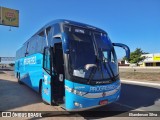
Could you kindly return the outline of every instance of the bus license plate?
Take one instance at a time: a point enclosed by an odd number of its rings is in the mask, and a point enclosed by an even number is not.
[[[108,103],[108,100],[102,100],[101,102],[100,100],[100,105],[104,105]]]

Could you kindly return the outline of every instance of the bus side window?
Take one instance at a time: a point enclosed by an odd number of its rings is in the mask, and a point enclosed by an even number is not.
[[[38,41],[37,46],[38,47],[37,50],[38,52],[43,53],[44,51],[44,47],[46,46],[46,42],[45,38],[46,40],[44,31],[41,31],[37,36]]]
[[[43,67],[49,74],[50,72],[50,53],[49,48],[45,48],[44,53],[44,60]]]
[[[112,51],[111,54],[111,62],[115,62]]]
[[[114,53],[111,51],[109,51],[108,54],[108,61],[114,63],[116,62],[116,60],[114,56]]]
[[[104,59],[105,57],[105,62],[108,62],[108,52],[107,51],[103,51]]]
[[[111,50],[111,62],[116,63],[117,61],[117,59],[116,54],[114,49],[112,52]]]

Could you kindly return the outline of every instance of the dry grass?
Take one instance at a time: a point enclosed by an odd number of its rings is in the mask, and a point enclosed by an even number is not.
[[[160,73],[154,73],[156,72],[150,73],[144,72],[146,73],[142,72],[120,72],[120,75],[121,79],[126,79],[141,80],[145,80],[156,81],[160,81]]]

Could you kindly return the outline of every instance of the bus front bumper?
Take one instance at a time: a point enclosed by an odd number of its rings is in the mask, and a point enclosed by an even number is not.
[[[108,96],[99,97],[97,98],[90,98],[83,96],[77,95],[71,92],[66,91],[65,93],[67,97],[66,96],[65,105],[65,109],[68,111],[81,111],[95,108],[103,106],[109,104],[118,100],[120,95],[120,87],[115,93]]]

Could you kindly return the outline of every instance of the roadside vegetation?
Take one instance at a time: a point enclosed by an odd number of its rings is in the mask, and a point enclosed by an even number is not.
[[[160,68],[155,69],[151,68],[146,69],[148,68],[141,69],[131,68],[132,67],[128,68],[121,68],[120,66],[120,77],[121,79],[132,80],[145,81],[145,80],[149,81],[147,80],[152,81],[159,81],[160,83]]]
[[[140,49],[142,48],[136,48],[136,50],[130,53],[130,59],[127,61],[132,64],[136,64],[139,65],[137,64],[145,59],[144,55],[142,58],[142,54],[149,54],[146,52],[142,52],[144,51]],[[127,60],[126,57],[123,57],[123,60]]]

